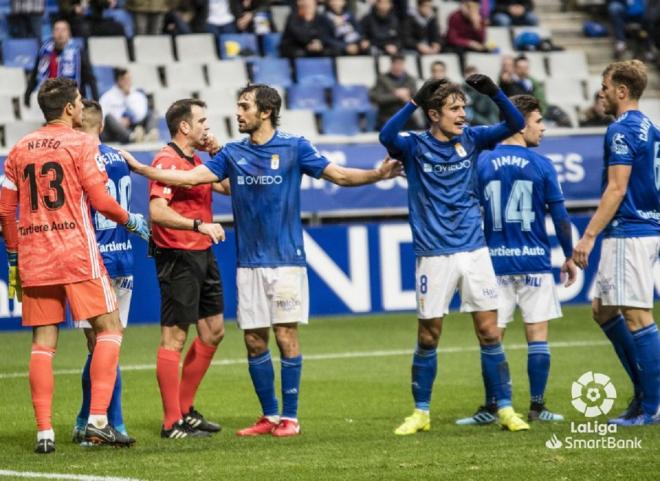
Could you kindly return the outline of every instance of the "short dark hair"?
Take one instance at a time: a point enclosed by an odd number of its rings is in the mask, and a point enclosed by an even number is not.
[[[431,66],[432,68],[436,66],[436,65],[440,65],[444,68],[446,69],[446,63],[444,61],[440,60],[437,60],[433,62]]]
[[[100,103],[94,100],[86,99],[82,99],[83,107],[83,128],[87,130],[94,127],[94,128],[99,127],[102,123],[103,116],[102,109]]]
[[[623,85],[627,87],[629,92],[629,97],[634,100],[638,100],[642,95],[647,85],[648,78],[647,75],[647,68],[644,63],[638,60],[629,60],[627,61],[616,62],[607,66],[603,73],[603,77],[611,76],[612,83],[616,85]]]
[[[540,101],[535,97],[531,95],[525,94],[511,96],[510,100],[525,118],[530,114],[535,111],[542,112]]]
[[[466,102],[466,96],[459,84],[449,82],[442,85],[430,98],[424,108],[425,112],[431,109],[440,112],[448,99],[456,97]]]
[[[250,84],[240,90],[237,97],[239,98],[248,93],[253,92],[255,93],[255,101],[258,111],[261,112],[271,111],[271,115],[270,118],[273,128],[276,128],[279,124],[282,101],[281,97],[276,89],[264,84]]]
[[[120,67],[117,67],[113,69],[114,82],[115,81],[116,82],[122,77],[128,73],[128,70],[124,68]]]
[[[521,61],[529,61],[528,57],[527,57],[523,54],[519,55],[514,58],[514,64],[516,64],[520,62]]]
[[[59,77],[55,78],[47,79],[40,87],[37,98],[39,106],[47,122],[57,119],[61,117],[67,104],[73,104],[78,96],[79,92],[77,83],[73,80],[68,78]]]
[[[390,56],[390,62],[392,63],[396,61],[405,61],[405,57],[406,58],[403,54],[398,53]]]
[[[207,104],[203,101],[198,99],[189,98],[187,99],[181,99],[174,102],[168,109],[165,116],[168,129],[172,137],[174,137],[178,131],[181,122],[185,121],[190,123],[192,119],[192,107],[197,106],[202,108],[206,108]]]

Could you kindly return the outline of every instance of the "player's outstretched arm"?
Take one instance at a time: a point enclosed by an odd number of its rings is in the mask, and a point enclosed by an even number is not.
[[[182,187],[213,183],[219,180],[208,168],[203,165],[199,165],[193,169],[185,171],[172,169],[162,169],[156,168],[143,164],[128,152],[124,150],[120,150],[121,155],[125,158],[130,169],[138,174],[163,184]]]
[[[91,205],[99,212],[107,218],[124,226],[128,230],[139,236],[144,240],[148,240],[150,235],[148,224],[141,214],[131,213],[124,210],[117,202],[114,198],[109,195],[103,183],[99,183],[85,188],[87,194]]]
[[[518,131],[524,128],[524,117],[496,84],[488,76],[480,74],[473,74],[466,79],[466,83],[479,92],[490,97],[497,105],[505,121],[490,127],[483,127],[479,129],[479,139],[482,146],[492,145],[509,137]]]
[[[214,182],[212,185],[213,191],[220,194],[229,196],[230,194],[231,196],[231,191],[229,179],[227,178],[220,182]]]
[[[170,207],[166,198],[156,197],[151,199],[149,204],[150,216],[153,222],[164,227],[180,230],[189,230],[196,231],[208,236],[215,243],[225,240],[225,234],[224,230],[220,224],[212,222],[208,223],[193,219],[188,218],[183,216]]]
[[[328,164],[326,168],[323,170],[322,177],[338,185],[345,186],[356,186],[374,183],[379,181],[400,176],[403,170],[403,166],[400,161],[386,157],[377,168],[369,170],[343,167],[333,163]]]
[[[577,266],[584,269],[588,264],[588,259],[596,238],[614,217],[626,193],[632,169],[632,165],[622,165],[619,164],[608,167],[608,182],[595,213],[584,232],[582,237],[575,247],[573,258]]]

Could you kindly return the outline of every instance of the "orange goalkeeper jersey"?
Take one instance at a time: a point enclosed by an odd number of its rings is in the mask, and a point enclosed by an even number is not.
[[[106,272],[98,249],[88,201],[85,191],[96,184],[105,183],[107,178],[103,161],[99,154],[97,139],[61,124],[49,124],[22,138],[9,153],[6,162],[4,187],[18,190],[18,232],[19,274],[24,287],[73,283],[97,278]]]

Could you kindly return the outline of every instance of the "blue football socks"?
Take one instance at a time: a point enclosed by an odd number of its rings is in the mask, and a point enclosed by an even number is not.
[[[545,389],[549,375],[551,356],[547,341],[534,341],[528,343],[528,361],[527,366],[531,401],[537,403],[543,403]]]
[[[283,407],[282,414],[282,418],[291,419],[297,419],[298,404],[302,366],[302,355],[290,358],[281,357],[281,378],[282,400]]]
[[[486,384],[489,386],[490,391],[494,394],[497,401],[497,406],[499,409],[511,406],[512,404],[511,386],[509,368],[503,348],[501,343],[490,345],[481,345],[481,354],[482,372],[484,375]]]
[[[649,416],[657,416],[660,403],[660,335],[659,335],[657,326],[655,323],[631,333],[634,340],[637,360],[638,372],[642,390],[642,405],[644,413]]]
[[[421,410],[430,411],[430,404],[433,385],[437,371],[437,353],[435,347],[418,345],[413,356],[412,371],[412,392],[416,408]]]
[[[259,399],[264,416],[278,416],[278,403],[275,396],[274,373],[270,351],[268,350],[262,354],[248,359],[248,363],[249,371],[255,391]]]
[[[629,376],[634,387],[635,395],[639,396],[641,392],[640,377],[637,366],[635,342],[633,336],[628,328],[623,316],[620,314],[605,322],[600,326],[603,331],[611,342],[625,370]]]

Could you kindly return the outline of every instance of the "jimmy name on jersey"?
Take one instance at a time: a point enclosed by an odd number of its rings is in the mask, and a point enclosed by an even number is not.
[[[220,180],[230,178],[232,207],[237,233],[238,267],[273,267],[291,265],[305,266],[306,262],[303,242],[300,206],[300,186],[303,173],[319,179],[329,162],[304,138],[277,131],[265,145],[252,144],[248,138],[226,144],[214,158],[205,164]]]
[[[484,228],[486,239],[495,271],[498,276],[504,275],[547,272],[551,272],[550,245],[545,226],[546,204],[564,201],[555,170],[550,160],[522,146],[508,145],[498,145],[494,150],[482,153],[479,158],[477,167],[480,197],[484,213]]]

